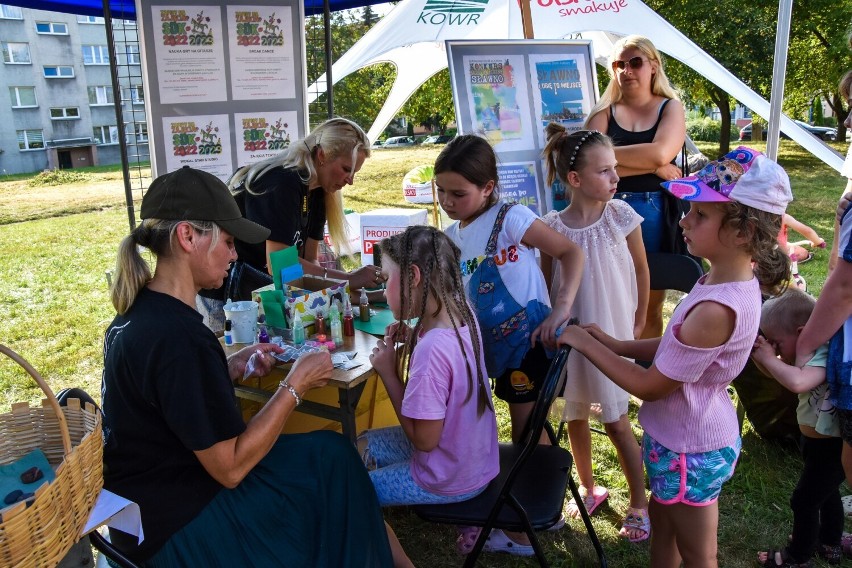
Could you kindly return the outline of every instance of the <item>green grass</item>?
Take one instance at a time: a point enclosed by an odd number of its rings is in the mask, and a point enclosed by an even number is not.
[[[119,169],[108,167],[106,172],[87,172],[96,181],[48,188],[26,188],[27,176],[0,177],[0,341],[22,354],[43,374],[53,389],[79,385],[99,399],[103,332],[113,316],[104,273],[113,266],[118,243],[129,230]],[[752,566],[756,550],[783,544],[790,528],[789,496],[797,479],[801,463],[795,451],[761,440],[747,425],[741,459],[734,479],[726,485],[720,504],[719,555],[720,567]],[[780,163],[788,170],[797,200],[790,206],[790,214],[813,227],[831,244],[834,206],[845,184],[837,174],[789,141],[782,141]],[[382,207],[417,207],[402,199],[401,180],[405,172],[417,165],[432,163],[441,147],[375,151],[345,195],[345,206],[361,212]],[[610,489],[611,498],[593,519],[612,566],[643,566],[648,564],[647,545],[622,542],[616,535],[627,501],[627,491],[612,445],[604,437],[594,436],[595,476]],[[454,529],[421,522],[408,508],[388,509],[387,516],[415,563],[422,567],[458,566],[463,561],[454,553]],[[555,534],[545,533],[540,536],[552,566],[592,566],[596,558],[580,523],[572,520],[569,527]],[[0,364],[1,412],[6,412],[13,401],[37,401],[41,396],[30,378],[4,357]],[[800,267],[813,292],[817,294],[825,278],[828,250],[817,249],[813,260]],[[536,566],[535,560],[485,554],[479,565],[503,567]],[[503,404],[497,403],[501,437],[508,438],[508,416]],[[716,151],[708,145],[702,147],[711,158]],[[630,406],[634,424],[636,407]]]

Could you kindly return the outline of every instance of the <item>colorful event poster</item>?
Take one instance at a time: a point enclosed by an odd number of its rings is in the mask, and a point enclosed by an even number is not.
[[[296,97],[295,62],[295,49],[292,33],[292,12],[289,6],[258,6],[228,5],[227,12],[229,35],[229,49],[231,80],[231,93],[234,100],[291,99]]]
[[[229,115],[203,115],[205,116],[163,117],[163,127],[166,146],[166,161],[167,171],[171,172],[183,166],[187,166],[206,171],[225,181],[230,177],[235,169],[231,159]]]
[[[226,82],[224,70],[224,39],[219,6],[152,6],[154,33],[154,42],[160,99],[161,104],[214,102],[227,100]]]
[[[586,117],[590,111],[589,103],[592,99],[589,95],[585,59],[579,56],[562,55],[530,54],[530,81],[533,86],[534,111],[536,119],[540,147],[545,146],[544,129],[551,121],[561,124],[570,132],[582,129]]]
[[[529,122],[527,86],[523,56],[465,56],[463,62],[465,77],[465,84],[469,92],[471,131],[484,135],[498,152],[528,149],[533,148],[534,142]]]
[[[234,117],[237,145],[237,156],[238,166],[250,164],[281,154],[289,145],[291,141],[299,138],[297,113],[293,111],[274,112],[236,113]]]
[[[535,163],[531,162],[498,164],[498,174],[500,182],[500,193],[501,197],[528,207],[538,216],[544,213],[539,203],[537,177]]]

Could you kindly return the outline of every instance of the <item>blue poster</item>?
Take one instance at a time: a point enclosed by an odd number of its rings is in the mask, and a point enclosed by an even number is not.
[[[584,99],[580,70],[577,65],[577,59],[571,59],[552,61],[540,61],[535,63],[538,92],[541,100],[540,121],[543,128],[550,122],[555,122],[563,125],[570,131],[581,129],[585,116],[583,105]]]
[[[541,215],[541,209],[539,203],[537,178],[534,163],[530,162],[525,163],[503,164],[498,165],[500,195],[506,199],[527,206],[537,215]]]

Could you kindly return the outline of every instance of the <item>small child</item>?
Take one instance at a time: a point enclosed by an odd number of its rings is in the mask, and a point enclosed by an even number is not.
[[[638,419],[644,429],[643,454],[652,494],[649,511],[654,529],[651,536],[651,565],[661,566],[716,566],[719,495],[723,484],[732,477],[741,447],[737,417],[726,387],[741,372],[749,358],[759,327],[762,288],[771,293],[785,285],[790,279],[789,257],[776,247],[783,214],[792,197],[788,177],[782,168],[758,151],[741,146],[691,176],[663,183],[665,190],[690,203],[690,211],[680,222],[689,253],[707,259],[711,267],[674,311],[663,337],[643,340],[616,340],[593,325],[567,327],[557,342],[575,347],[616,384],[643,400]],[[648,370],[621,357],[654,361]]]
[[[812,313],[816,302],[813,297],[795,287],[789,287],[782,295],[769,299],[764,303],[761,314],[761,328],[763,336],[756,339],[752,358],[787,389],[799,395],[797,416],[802,437],[801,448],[804,465],[799,480],[790,500],[793,517],[792,537],[788,545],[781,549],[758,553],[758,561],[764,566],[786,566],[807,565],[815,552],[832,564],[842,561],[841,537],[844,523],[844,514],[839,489],[844,477],[840,459],[842,443],[837,419],[828,397],[825,368],[828,351],[828,344],[820,346],[812,358],[801,369],[795,365],[797,339]]]
[[[383,275],[387,281],[386,294],[389,307],[399,321],[419,318],[411,330],[401,323],[390,326],[384,339],[377,342],[369,358],[384,384],[401,426],[366,431],[358,441],[367,467],[375,467],[370,473],[381,506],[452,503],[467,500],[482,492],[499,471],[499,458],[496,421],[476,317],[467,302],[462,285],[458,248],[440,230],[427,226],[414,226],[381,242]]]
[[[560,212],[552,211],[543,217],[544,223],[581,246],[586,258],[582,280],[570,314],[581,321],[598,323],[603,331],[618,339],[635,339],[641,335],[646,317],[649,287],[649,273],[640,225],[643,220],[627,202],[612,199],[617,187],[616,158],[610,138],[596,131],[581,130],[570,134],[560,124],[552,123],[546,128],[547,142],[543,154],[547,167],[547,185],[557,178],[570,192],[570,205]],[[594,483],[589,422],[591,404],[599,405],[599,418],[616,449],[630,492],[630,501],[620,534],[632,542],[645,541],[651,534],[641,452],[627,415],[629,393],[611,381],[579,353],[572,353],[568,358],[563,419],[568,422],[568,433],[580,482],[580,492],[586,509],[590,515],[608,496],[607,489]],[[546,276],[552,272],[552,290],[558,290],[562,280],[561,271],[546,254],[542,254],[542,269]],[[568,515],[576,518],[579,514],[579,503],[569,502]]]
[[[790,215],[785,213],[783,217],[782,229],[778,237],[779,246],[783,251],[787,251],[792,260],[800,263],[804,263],[811,259],[813,255],[804,245],[821,248],[825,248],[826,245],[825,240],[820,237],[813,228],[797,220]],[[791,242],[788,239],[788,229],[792,229],[806,238],[806,240]]]

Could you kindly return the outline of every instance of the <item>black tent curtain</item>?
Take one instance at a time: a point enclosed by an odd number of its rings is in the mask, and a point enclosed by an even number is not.
[[[34,9],[60,12],[91,16],[104,16],[103,0],[4,0],[4,4]],[[109,4],[113,19],[136,20],[135,2],[130,0],[110,0]],[[329,10],[335,11],[360,7],[386,2],[388,0],[329,0]],[[323,13],[323,0],[304,0],[305,15],[316,15]]]

